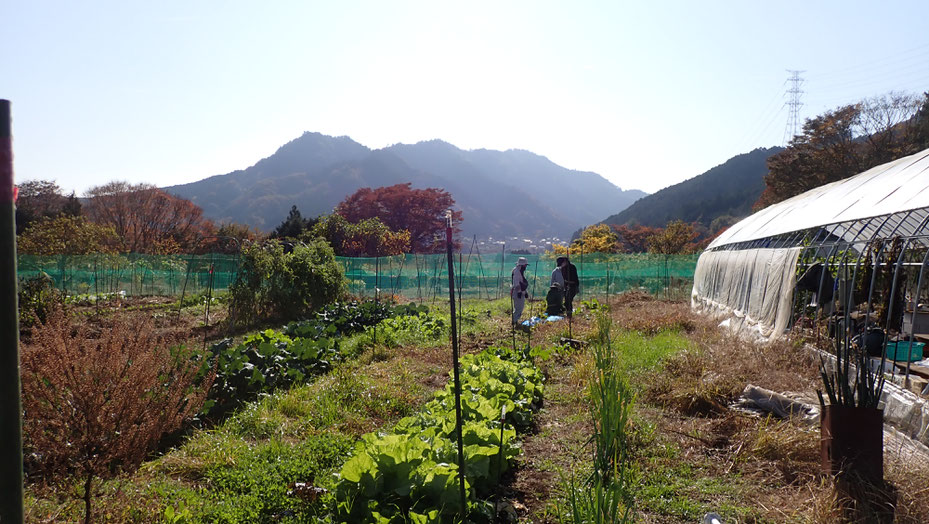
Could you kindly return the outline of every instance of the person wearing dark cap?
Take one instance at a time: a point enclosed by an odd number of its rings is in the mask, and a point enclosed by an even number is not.
[[[524,274],[529,261],[524,257],[519,257],[511,275],[511,288],[510,292],[512,299],[513,308],[512,317],[512,324],[517,325],[524,309],[525,301],[528,296],[528,281]]]
[[[564,257],[564,262],[559,264],[559,268],[562,274],[564,283],[564,304],[566,315],[571,318],[573,311],[573,300],[579,291],[579,277],[577,267],[566,257]]]

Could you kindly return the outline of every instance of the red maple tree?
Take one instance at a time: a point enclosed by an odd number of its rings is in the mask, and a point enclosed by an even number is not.
[[[456,202],[447,191],[437,188],[415,189],[411,188],[410,183],[377,188],[361,188],[341,202],[334,211],[350,222],[357,223],[367,219],[376,217],[393,231],[410,231],[410,249],[417,253],[434,253],[444,251],[445,245],[446,211],[452,210],[453,244],[453,249],[460,249],[459,231],[463,213],[451,209]]]

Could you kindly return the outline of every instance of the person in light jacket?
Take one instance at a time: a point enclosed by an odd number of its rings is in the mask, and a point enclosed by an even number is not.
[[[525,275],[525,271],[529,261],[524,257],[519,257],[511,275],[511,288],[510,292],[513,306],[512,321],[514,325],[518,324],[524,308],[526,298],[528,297],[528,281]]]

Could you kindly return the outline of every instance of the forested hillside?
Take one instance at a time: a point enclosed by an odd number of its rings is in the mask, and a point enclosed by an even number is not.
[[[618,225],[640,225],[652,227],[664,227],[669,221],[680,220],[689,223],[699,223],[712,230],[713,221],[726,222],[751,214],[752,205],[756,202],[764,189],[764,177],[767,171],[766,162],[767,158],[783,149],[778,147],[760,148],[734,157],[702,174],[642,198],[624,210],[607,218],[602,222]]]

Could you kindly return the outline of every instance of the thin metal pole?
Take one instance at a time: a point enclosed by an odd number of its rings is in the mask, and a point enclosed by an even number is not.
[[[0,279],[4,283],[0,288],[3,297],[0,302],[0,375],[0,440],[3,444],[0,448],[0,523],[22,523],[24,518],[23,502],[22,419],[19,353],[19,328],[18,324],[15,213],[10,101],[0,99]]]
[[[497,291],[494,298],[499,298],[499,294],[501,291],[501,282],[502,276],[504,272],[505,256],[505,241],[502,246],[501,253],[501,259],[500,270],[498,274]]]
[[[422,303],[422,295],[421,276],[420,263],[417,254],[413,253],[414,257],[414,262],[416,266],[417,276],[417,299]]]
[[[483,269],[482,256],[478,245],[477,250],[477,258],[479,265],[480,269],[479,288],[479,294],[478,299],[482,298],[482,292],[483,288],[486,284],[486,280]],[[490,300],[490,294],[487,290],[488,300]]]
[[[186,289],[188,282],[191,270],[191,265],[193,258],[196,255],[191,254],[187,264],[187,269],[184,284],[182,288],[182,293],[179,302],[176,323],[179,323],[180,318],[182,309],[183,300],[186,293]]]
[[[469,255],[463,269],[461,263],[462,257],[462,253],[463,252],[459,251],[459,270],[461,273],[459,276],[459,306],[461,303],[461,296],[463,288],[463,281],[468,273],[471,258],[476,240],[476,234],[473,237],[471,246],[469,250]]]
[[[205,321],[206,329],[204,330],[203,347],[204,351],[206,349],[207,337],[209,332],[210,318],[210,309],[212,298],[212,294],[214,283],[214,275],[215,267],[213,261],[213,253],[211,253],[211,260],[209,268],[209,282],[208,293],[205,308]]]
[[[512,288],[510,294],[511,303],[510,314],[510,321],[512,341],[512,348],[515,353],[516,342],[515,323],[513,320],[515,313],[515,301],[512,294]]]
[[[569,339],[573,339],[573,301],[576,296],[572,298],[572,309],[568,314],[569,335]],[[568,275],[569,279],[571,273],[570,269],[573,265],[570,260],[570,244],[568,244],[566,251],[567,265]],[[578,274],[578,281],[573,284],[579,289],[579,282],[580,278]],[[566,285],[566,297],[567,295],[567,283]],[[576,291],[575,295],[578,293]]]
[[[456,425],[456,432],[458,459],[458,474],[462,516],[467,515],[467,503],[465,485],[465,468],[463,448],[461,402],[461,388],[459,370],[459,360],[458,356],[459,348],[456,319],[455,300],[455,286],[452,247],[452,234],[451,215],[450,212],[447,216],[446,231],[446,247],[447,255],[451,335],[453,355],[453,369],[455,393]]]
[[[434,308],[437,298],[437,291],[439,286],[438,282],[439,270],[439,262],[440,260],[437,255],[433,255],[434,267],[433,284],[432,282],[433,295],[432,304]]]
[[[457,320],[458,324],[458,333],[460,338],[462,327],[462,316],[463,308],[462,304],[463,286],[463,279],[467,269],[463,270],[462,261],[462,254],[459,250],[459,256],[457,280],[458,290],[458,316]]]
[[[398,263],[398,271],[396,279],[395,289],[395,293],[398,297],[403,295],[402,286],[402,274],[406,259],[405,255],[401,253],[400,257],[401,257]]]
[[[917,316],[919,300],[919,295],[923,282],[926,268],[929,261],[929,249],[927,249],[921,265],[917,280],[917,285],[913,297],[913,301],[912,305],[913,309],[911,316],[910,329],[906,334],[908,339],[912,340],[915,329],[915,325]],[[906,365],[906,370],[904,380],[905,384],[909,380],[910,368],[910,362],[908,361]]]
[[[506,404],[504,403],[501,409],[500,421],[501,429],[498,450],[497,473],[495,482],[499,483],[501,478],[503,462],[504,458],[503,454],[504,436],[506,409]],[[496,490],[496,503],[499,504],[500,495],[499,490]],[[494,515],[494,523],[498,522],[497,512],[495,508]]]
[[[534,295],[538,272],[537,270],[538,266],[538,257],[535,263],[535,267],[533,277],[533,282],[531,295],[529,299],[530,313],[530,322],[529,329],[527,333],[527,348],[531,348],[532,320],[534,317],[534,307],[533,303],[535,295]]]
[[[94,256],[94,286],[95,308],[96,314],[100,315],[99,314],[99,289],[98,285],[97,264],[97,256]]]

